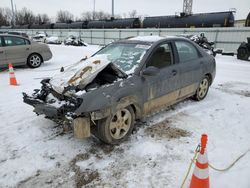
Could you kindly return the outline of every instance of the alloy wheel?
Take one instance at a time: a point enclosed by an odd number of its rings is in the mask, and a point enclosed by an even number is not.
[[[37,55],[32,55],[30,58],[30,65],[34,67],[36,67],[40,66],[41,62],[41,58]]]
[[[110,125],[110,135],[115,139],[120,139],[124,137],[128,132],[130,129],[132,121],[132,116],[129,110],[125,109],[120,109],[122,110],[118,110],[111,120]]]
[[[201,82],[198,89],[198,94],[199,98],[204,98],[204,96],[205,96],[207,92],[209,87],[209,83],[207,78],[204,78]]]

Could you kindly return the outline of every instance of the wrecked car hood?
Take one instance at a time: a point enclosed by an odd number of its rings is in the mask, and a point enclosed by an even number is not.
[[[64,94],[66,88],[73,87],[81,86],[81,88],[83,88],[94,80],[99,73],[103,70],[109,65],[111,65],[112,69],[114,69],[114,71],[118,72],[124,76],[127,75],[123,72],[116,66],[108,60],[107,55],[96,55],[86,60],[82,60],[71,66],[66,69],[65,71],[58,74],[51,78],[49,84],[50,82],[51,87],[57,92],[61,94]]]

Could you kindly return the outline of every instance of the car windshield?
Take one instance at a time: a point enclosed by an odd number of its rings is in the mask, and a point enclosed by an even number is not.
[[[116,65],[123,71],[128,74],[130,74],[134,73],[134,71],[138,66],[142,58],[146,52],[150,47],[150,45],[146,44],[135,44],[121,43],[117,43],[115,44],[111,44],[106,47],[98,52],[96,55],[100,55],[103,54],[107,55],[108,60],[115,64]]]

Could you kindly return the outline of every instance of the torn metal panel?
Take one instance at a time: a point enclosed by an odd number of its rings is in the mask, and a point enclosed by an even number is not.
[[[97,75],[100,72],[110,63],[107,58],[106,55],[97,55],[99,56],[92,57],[88,59],[85,61],[81,61],[76,64],[73,65],[63,72],[56,75],[49,81],[51,85],[54,90],[61,94],[63,93],[65,88],[72,86],[77,87],[75,86],[81,85],[81,87],[84,87],[94,79]]]

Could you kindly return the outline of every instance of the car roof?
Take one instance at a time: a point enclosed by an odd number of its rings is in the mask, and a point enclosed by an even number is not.
[[[3,36],[8,36],[19,37],[25,39],[29,39],[21,35],[17,35],[4,33],[5,34],[0,33],[0,37]]]
[[[17,31],[9,31],[6,33],[14,33],[23,34],[27,34],[25,32]]]
[[[159,43],[157,42],[162,41],[170,39],[183,39],[185,40],[186,38],[182,36],[163,36],[155,35],[152,35],[148,36],[143,36],[129,37],[125,39],[120,40],[114,43],[132,43],[136,44],[137,43],[144,44],[148,44]]]
[[[151,36],[140,36],[129,38],[128,40],[142,41],[149,42],[156,42],[165,38],[166,38],[166,37],[154,35],[149,35]]]

